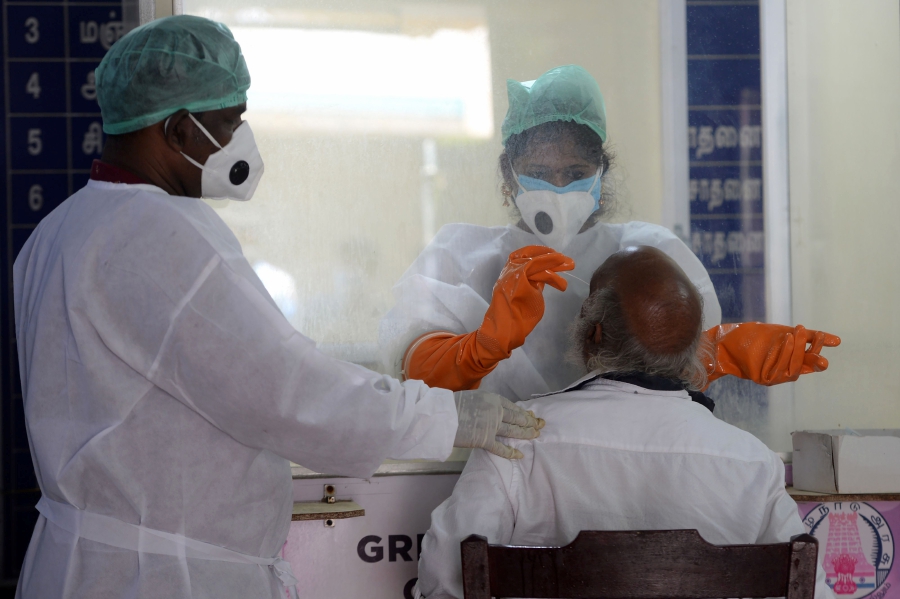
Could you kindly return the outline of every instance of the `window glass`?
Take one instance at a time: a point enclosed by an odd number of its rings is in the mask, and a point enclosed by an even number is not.
[[[498,166],[501,126],[507,107],[507,78],[528,82],[557,65],[580,64],[599,81],[607,106],[609,144],[616,161],[603,186],[616,202],[605,221],[662,223],[666,209],[664,133],[662,12],[658,0],[485,0],[481,2],[354,0],[184,0],[184,12],[226,22],[243,48],[253,80],[246,113],[266,162],[266,173],[252,202],[210,202],[242,242],[246,256],[291,323],[328,354],[394,375],[378,345],[379,324],[395,302],[392,288],[445,223],[504,226],[517,218],[504,203]],[[791,296],[793,322],[841,335],[844,345],[825,354],[832,362],[829,371],[774,390],[729,378],[715,383],[709,392],[718,403],[716,415],[759,436],[776,451],[790,451],[790,430],[817,428],[900,426],[900,393],[892,365],[900,358],[900,325],[893,307],[900,283],[894,225],[900,218],[896,108],[900,92],[900,19],[897,3],[879,3],[868,11],[854,10],[852,2],[804,0],[787,4],[787,89],[790,187],[789,211],[766,214],[764,103],[765,22],[757,2],[686,2],[685,138],[679,147],[690,156],[683,199],[689,205],[690,231],[677,231],[711,275],[727,322],[769,319],[772,293]],[[765,255],[771,218],[790,219],[790,257]],[[767,289],[765,272],[773,260],[790,260],[791,289]]]
[[[506,78],[529,81],[555,66],[578,63],[604,84],[608,110],[616,115],[612,125],[619,173],[641,173],[618,189],[620,219],[658,220],[661,209],[657,10],[654,2],[628,3],[564,2],[568,10],[542,2],[501,2],[485,3],[353,1],[254,2],[187,0],[184,11],[226,22],[243,48],[252,78],[246,120],[253,126],[267,169],[252,203],[211,202],[236,233],[250,262],[292,323],[329,354],[384,371],[376,346],[378,322],[394,302],[390,289],[444,223],[462,222],[491,226],[508,224],[510,215],[499,192],[500,125],[506,110]],[[632,56],[627,65],[603,59],[608,56]]]

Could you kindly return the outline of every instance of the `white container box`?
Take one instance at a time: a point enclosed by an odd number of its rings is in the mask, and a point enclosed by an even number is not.
[[[793,449],[793,485],[795,489],[827,493],[855,494],[870,493],[900,493],[900,429],[841,429],[818,431],[800,431],[792,433]]]

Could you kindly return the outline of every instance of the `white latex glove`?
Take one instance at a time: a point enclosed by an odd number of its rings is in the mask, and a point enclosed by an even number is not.
[[[496,455],[509,459],[519,459],[524,456],[521,452],[499,442],[496,437],[505,437],[521,439],[533,439],[539,436],[539,431],[545,424],[543,420],[534,416],[533,412],[526,411],[506,398],[491,392],[476,390],[454,392],[459,422],[454,447],[482,448]]]

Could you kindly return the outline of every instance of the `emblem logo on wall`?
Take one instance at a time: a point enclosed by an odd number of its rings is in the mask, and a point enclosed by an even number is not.
[[[894,544],[892,532],[884,517],[872,506],[863,502],[830,502],[815,505],[804,517],[804,523],[808,532],[819,540],[820,562],[826,574],[826,580],[837,596],[843,599],[859,599],[873,594],[881,588],[892,568],[894,555]],[[878,593],[872,597],[879,597],[884,593]]]

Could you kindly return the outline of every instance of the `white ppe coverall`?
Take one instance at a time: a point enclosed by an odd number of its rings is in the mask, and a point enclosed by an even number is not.
[[[394,292],[396,303],[380,324],[379,341],[386,365],[394,375],[400,375],[400,363],[407,347],[419,336],[430,331],[443,330],[458,334],[472,332],[480,326],[490,303],[493,288],[511,252],[528,245],[543,245],[537,236],[514,226],[486,227],[468,224],[449,224],[442,228],[395,285]],[[546,285],[543,292],[545,311],[542,319],[523,344],[481,381],[480,389],[497,393],[515,401],[563,388],[584,374],[583,369],[565,358],[569,345],[568,332],[589,292],[588,285],[563,274],[569,283],[565,293]],[[613,253],[630,246],[646,245],[658,248],[676,261],[700,292],[704,303],[703,317],[705,328],[720,324],[721,310],[710,278],[702,264],[686,245],[666,228],[648,223],[634,221],[622,224],[599,223],[577,236],[564,253],[575,261],[574,276],[589,282],[594,271]]]
[[[490,543],[539,546],[567,546],[582,530],[649,530],[696,529],[705,540],[714,544],[762,544],[788,542],[792,536],[806,532],[795,502],[785,490],[783,462],[757,438],[716,418],[706,407],[692,401],[686,391],[657,391],[628,383],[600,378],[595,374],[584,378],[573,390],[545,396],[519,404],[547,421],[538,438],[530,441],[510,440],[525,456],[520,460],[501,460],[481,450],[474,450],[451,496],[432,512],[431,526],[423,541],[417,591],[430,599],[462,598],[460,542],[471,534],[484,535]],[[821,566],[817,570],[816,599],[834,599]]]
[[[198,199],[170,196],[157,187],[92,181],[42,220],[17,258],[14,273],[17,338],[29,442],[42,494],[41,511],[20,577],[17,598],[284,598],[285,588],[276,576],[283,563],[275,563],[287,536],[293,502],[289,459],[317,471],[360,477],[370,475],[386,457],[445,459],[451,451],[458,423],[452,393],[412,381],[405,383],[326,356],[285,320],[243,256],[238,241],[211,208]]]

